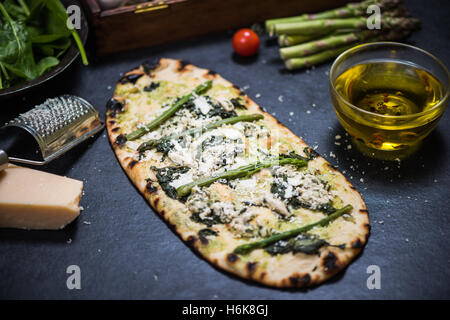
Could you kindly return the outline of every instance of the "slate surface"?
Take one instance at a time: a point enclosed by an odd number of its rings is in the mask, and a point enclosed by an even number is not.
[[[87,299],[355,299],[450,298],[450,278],[449,209],[450,164],[448,160],[450,144],[450,122],[448,110],[438,126],[415,155],[399,164],[365,158],[354,148],[347,150],[348,143],[338,146],[334,144],[336,134],[345,135],[331,107],[326,73],[331,65],[326,64],[312,70],[293,73],[282,72],[275,46],[264,45],[258,57],[247,60],[234,57],[230,45],[231,31],[197,39],[103,58],[85,69],[79,61],[61,76],[34,92],[15,100],[1,101],[0,120],[3,122],[48,97],[66,93],[79,95],[90,101],[104,114],[106,101],[111,97],[114,84],[121,73],[152,57],[182,58],[202,67],[212,69],[241,87],[250,86],[246,92],[298,135],[302,137],[342,171],[362,193],[370,213],[372,233],[364,252],[347,269],[332,280],[312,290],[280,290],[259,286],[219,271],[200,258],[181,241],[153,211],[132,185],[117,162],[104,132],[47,166],[44,170],[83,180],[86,186],[81,204],[85,208],[80,217],[63,231],[34,231],[0,230],[0,298]],[[414,15],[422,19],[424,28],[412,36],[410,41],[441,58],[446,65],[450,66],[450,35],[447,23],[450,6],[448,2],[415,0],[407,2]],[[68,290],[66,286],[66,267],[77,264],[81,269],[81,290]],[[368,290],[366,270],[371,264],[381,267],[381,290]],[[332,151],[337,158],[329,157]]]

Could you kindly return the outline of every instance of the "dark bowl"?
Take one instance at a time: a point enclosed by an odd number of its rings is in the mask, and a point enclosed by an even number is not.
[[[32,80],[23,82],[8,88],[0,90],[0,98],[11,97],[16,95],[21,94],[51,79],[56,76],[67,68],[77,57],[79,53],[77,45],[73,41],[73,44],[68,49],[62,56],[58,65],[52,68],[46,72],[42,75]],[[81,16],[81,29],[77,31],[80,37],[83,44],[85,44],[87,39],[88,33],[88,23],[83,11],[80,6]],[[80,5],[79,3],[74,1],[63,1],[62,2],[66,7],[72,4]]]

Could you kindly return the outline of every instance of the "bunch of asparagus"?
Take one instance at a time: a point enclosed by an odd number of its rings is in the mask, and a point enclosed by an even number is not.
[[[299,16],[268,20],[266,22],[266,30],[271,35],[277,35],[280,47],[279,51],[287,69],[298,69],[312,66],[334,58],[347,49],[362,42],[385,41],[393,41],[407,37],[411,32],[418,29],[421,21],[412,17],[406,7],[402,5],[403,0],[367,0],[359,3],[350,3],[343,7],[315,14],[304,14]],[[380,29],[367,29],[367,19],[369,15],[367,8],[373,4],[379,7],[381,12]]]

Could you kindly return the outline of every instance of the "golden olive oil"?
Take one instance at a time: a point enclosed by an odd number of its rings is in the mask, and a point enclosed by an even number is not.
[[[410,64],[387,60],[356,65],[346,70],[336,79],[334,84],[336,89],[344,100],[352,104],[358,108],[352,108],[339,97],[333,97],[337,113],[345,129],[361,143],[372,148],[383,150],[399,150],[413,145],[429,134],[436,125],[443,112],[443,108],[432,108],[445,97],[445,88],[437,78],[427,71]]]

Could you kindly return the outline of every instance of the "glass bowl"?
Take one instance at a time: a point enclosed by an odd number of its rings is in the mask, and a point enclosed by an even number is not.
[[[429,53],[419,48],[405,44],[393,42],[375,42],[356,46],[342,53],[333,63],[329,76],[330,92],[333,106],[340,122],[344,128],[353,138],[360,150],[369,155],[386,159],[402,157],[416,149],[419,144],[436,126],[443,114],[448,103],[450,78],[449,72],[442,62]],[[372,63],[381,63],[383,62],[392,63],[392,65],[402,65],[411,66],[428,72],[442,84],[439,100],[436,104],[419,112],[400,115],[372,112],[373,109],[361,108],[345,98],[340,84],[336,84],[336,79],[351,67]],[[377,80],[387,89],[398,90],[397,85],[406,79],[404,75],[399,75],[398,81],[392,81],[396,77],[385,78],[382,73]],[[358,76],[353,76],[347,84],[349,88],[359,80]],[[364,83],[370,89],[370,83]],[[368,68],[365,72],[371,72]]]

